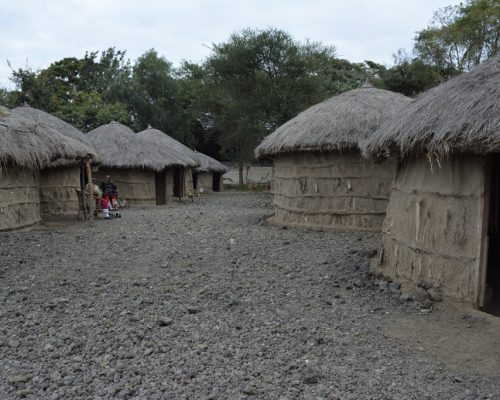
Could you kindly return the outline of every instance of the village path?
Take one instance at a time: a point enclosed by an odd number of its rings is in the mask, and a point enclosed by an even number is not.
[[[266,225],[264,219],[272,213],[269,194],[228,192],[211,195],[174,207],[124,209],[122,219],[95,222],[92,227],[85,223],[54,224],[29,231],[0,233],[0,399],[248,399],[500,399],[500,319],[475,311],[436,304],[432,313],[422,313],[417,302],[403,302],[389,290],[382,290],[369,270],[369,258],[379,246],[379,234],[320,232]]]

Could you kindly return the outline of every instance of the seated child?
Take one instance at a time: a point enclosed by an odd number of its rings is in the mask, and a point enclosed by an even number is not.
[[[100,206],[101,212],[104,216],[105,219],[121,218],[121,214],[117,212],[113,212],[113,209],[111,203],[108,198],[104,197],[103,196],[100,200]]]

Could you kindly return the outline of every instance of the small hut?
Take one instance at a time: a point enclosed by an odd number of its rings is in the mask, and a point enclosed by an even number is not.
[[[198,166],[197,158],[194,152],[189,148],[160,130],[150,127],[138,133],[138,137],[148,142],[159,151],[164,153],[164,162],[169,168],[161,172],[157,179],[158,184],[165,181],[167,198],[176,197],[180,199],[186,197],[189,193],[194,191],[193,178],[193,169]]]
[[[0,230],[5,230],[25,227],[38,223],[41,218],[40,210],[39,177],[39,172],[58,159],[79,162],[88,156],[88,148],[80,143],[59,133],[41,122],[37,122],[12,113],[0,112]]]
[[[217,160],[202,153],[195,151],[196,158],[199,166],[195,168],[193,175],[193,185],[195,190],[203,190],[203,192],[219,192],[224,190],[222,177],[228,170],[228,168]]]
[[[156,173],[164,170],[168,162],[160,154],[154,143],[143,140],[128,127],[117,122],[112,122],[101,126],[89,132],[87,136],[96,149],[101,160],[101,164],[98,171],[93,174],[98,181],[104,181],[108,174],[117,187],[119,198],[127,200],[130,204],[139,205],[155,205],[157,197],[155,182]]]
[[[40,173],[39,179],[40,201],[40,207],[42,218],[47,217],[73,215],[78,213],[79,205],[76,189],[82,188],[85,184],[85,179],[86,169],[85,164],[78,160],[60,159],[47,165]],[[32,120],[36,123],[40,122],[50,127],[63,135],[75,140],[82,146],[87,149],[88,161],[97,161],[97,154],[93,147],[82,132],[68,123],[44,111],[25,105],[11,110],[12,113]]]
[[[477,67],[472,71],[452,79],[422,94],[411,104],[399,112],[396,118],[386,121],[362,147],[367,155],[383,157],[396,156],[401,159],[401,166],[395,180],[383,228],[383,248],[379,268],[384,274],[402,282],[417,283],[423,281],[441,288],[445,295],[482,307],[489,287],[500,293],[500,179],[500,57]]]
[[[412,101],[403,95],[375,88],[367,83],[360,88],[333,97],[302,112],[264,139],[255,152],[257,159],[269,158],[273,160],[273,168],[271,188],[275,213],[269,222],[315,228],[326,228],[375,231],[380,230],[385,214],[395,169],[395,163],[373,163],[362,158],[359,149],[359,142],[371,135],[385,119],[396,114],[402,106]]]

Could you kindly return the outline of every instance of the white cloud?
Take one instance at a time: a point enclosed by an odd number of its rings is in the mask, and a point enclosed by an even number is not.
[[[411,49],[415,32],[426,27],[434,11],[447,5],[460,3],[456,0],[347,0],[274,0],[233,1],[225,0],[165,0],[47,0],[43,2],[20,0],[2,5],[2,13],[0,17],[0,86],[11,86],[9,81],[10,71],[5,60],[10,60],[14,68],[26,67],[26,62],[35,69],[47,67],[51,62],[70,56],[82,57],[87,50],[103,50],[111,46],[127,50],[128,57],[135,59],[147,49],[154,48],[175,64],[184,59],[200,61],[209,53],[210,44],[223,42],[233,33],[246,27],[257,28],[277,27],[289,32],[298,40],[310,39],[336,46],[338,55],[353,61],[371,60],[381,63],[390,64],[394,53],[400,48]]]

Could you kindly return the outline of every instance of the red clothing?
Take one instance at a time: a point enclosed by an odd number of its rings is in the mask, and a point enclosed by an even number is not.
[[[100,200],[100,207],[102,210],[111,208],[110,207],[110,202],[106,197],[102,197]]]

